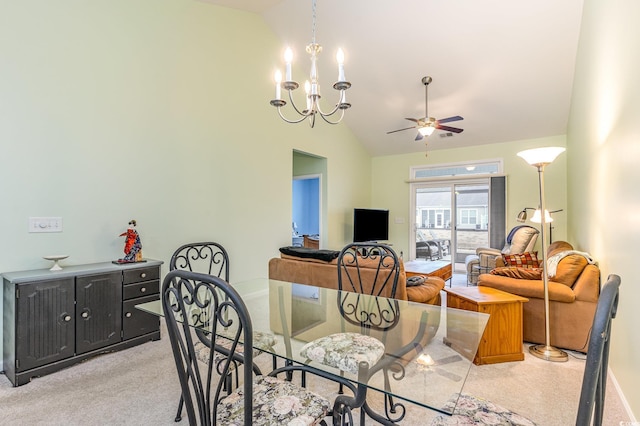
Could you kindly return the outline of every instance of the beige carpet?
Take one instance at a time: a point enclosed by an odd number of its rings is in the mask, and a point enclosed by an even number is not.
[[[0,425],[172,425],[179,394],[179,388],[168,339],[164,334],[161,341],[148,343],[125,351],[100,356],[59,372],[36,379],[26,385],[14,389],[6,377],[0,377]],[[463,392],[487,399],[527,417],[540,425],[574,425],[584,364],[582,360],[572,357],[568,363],[551,363],[526,355],[525,361],[483,366],[473,366]],[[609,384],[605,410],[606,425],[619,425],[621,421],[628,421],[619,398],[615,392],[613,386]],[[408,404],[408,413],[402,425],[426,425],[437,413]],[[315,380],[309,385],[315,390],[330,397],[336,396],[336,385]],[[380,395],[372,395],[371,402],[375,407],[381,400]],[[269,365],[270,357],[262,355],[259,359]]]

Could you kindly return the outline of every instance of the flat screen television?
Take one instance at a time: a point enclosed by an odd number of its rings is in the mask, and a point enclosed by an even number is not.
[[[354,211],[354,230],[353,241],[356,242],[381,241],[388,241],[389,221],[389,210],[356,208]]]

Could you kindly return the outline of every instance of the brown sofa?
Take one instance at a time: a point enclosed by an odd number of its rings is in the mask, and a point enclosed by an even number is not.
[[[557,270],[555,275],[549,278],[550,342],[552,346],[583,352],[587,352],[590,329],[593,321],[600,290],[600,271],[596,265],[588,262],[587,257],[575,252],[569,242],[557,241],[550,245],[547,252],[549,258],[558,254],[561,260],[557,264]],[[544,287],[540,271],[530,270],[506,267],[501,257],[497,259],[496,268],[488,274],[480,274],[477,285],[491,287],[528,298],[530,302],[524,303],[523,336],[525,341],[535,343],[545,343]]]
[[[337,258],[329,262],[311,258],[304,258],[281,254],[280,258],[272,258],[269,262],[268,278],[327,288],[337,289]],[[440,291],[444,288],[445,282],[439,277],[427,277],[422,285],[406,287],[406,276],[403,263],[401,261],[401,269],[395,296],[396,299],[435,305],[441,305]]]
[[[330,261],[298,257],[281,253],[280,257],[270,259],[268,277],[272,279],[297,283],[332,289],[337,289],[337,258]],[[428,314],[426,321],[426,333],[419,343],[423,348],[435,335],[439,327],[441,314],[440,309],[441,298],[439,293],[445,286],[444,280],[437,277],[427,277],[422,285],[406,287],[406,276],[402,261],[395,298],[400,300],[418,302],[436,306],[427,310]],[[397,329],[392,333],[386,333],[386,341],[394,347],[402,347],[415,339],[421,324],[417,321],[415,324],[404,323],[402,329]],[[340,315],[335,303],[329,303],[326,308],[326,316]],[[314,329],[295,337],[302,340],[319,337],[312,335]],[[411,361],[415,355],[413,351],[402,356],[402,364]],[[271,317],[273,331],[279,332],[278,319]],[[366,274],[371,272],[372,276],[376,273],[376,269],[361,268],[361,273]],[[409,315],[409,311],[414,310],[414,306],[406,306],[402,309]],[[381,296],[389,296],[387,293]]]

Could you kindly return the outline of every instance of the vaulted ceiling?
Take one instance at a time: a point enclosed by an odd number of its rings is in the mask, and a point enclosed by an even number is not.
[[[411,130],[390,134],[386,132],[413,125],[405,117],[424,117],[425,95],[422,77],[430,76],[428,112],[435,119],[458,115],[465,118],[450,125],[464,129],[463,133],[450,135],[439,130],[426,139],[430,150],[512,141],[565,134],[570,106],[574,69],[582,12],[582,0],[499,1],[495,0],[316,0],[316,40],[324,49],[319,59],[319,72],[323,101],[328,107],[338,99],[331,87],[337,76],[335,53],[340,46],[345,52],[345,73],[352,86],[346,94],[351,105],[342,125],[347,125],[374,156],[425,151],[424,141],[415,142],[416,131]],[[210,3],[259,13],[282,42],[282,51],[273,51],[275,64],[287,45],[294,49],[294,80],[305,81],[309,62],[304,48],[311,40],[312,2],[297,0],[199,0]],[[316,126],[328,125],[320,121]],[[306,75],[295,75],[300,70]]]

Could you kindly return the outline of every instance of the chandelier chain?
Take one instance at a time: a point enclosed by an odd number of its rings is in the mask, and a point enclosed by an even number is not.
[[[315,44],[316,42],[316,36],[315,38],[316,30],[316,0],[312,0],[312,43]]]

